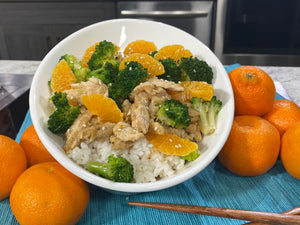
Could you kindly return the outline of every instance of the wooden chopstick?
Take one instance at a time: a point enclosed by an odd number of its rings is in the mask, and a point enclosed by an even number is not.
[[[296,208],[291,209],[287,211],[281,213],[281,214],[296,215],[300,215],[300,207],[296,207]],[[267,223],[251,222],[247,223],[243,224],[245,225],[268,225]]]
[[[293,225],[300,224],[300,216],[296,215],[281,214],[275,213],[255,211],[235,209],[210,207],[189,205],[175,204],[162,203],[142,202],[128,202],[129,205],[139,206],[143,207],[159,209],[173,211],[189,213],[196,214],[212,216],[244,220],[263,223],[274,224],[289,225]]]

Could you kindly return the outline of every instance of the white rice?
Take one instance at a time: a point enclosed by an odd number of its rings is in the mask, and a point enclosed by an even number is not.
[[[155,182],[156,181],[173,175],[184,168],[185,159],[184,160],[177,156],[164,154],[156,150],[153,150],[152,145],[144,138],[140,138],[130,149],[122,150],[116,150],[112,149],[111,145],[108,141],[104,142],[93,142],[89,144],[82,142],[80,146],[68,152],[68,156],[75,162],[79,165],[85,168],[88,161],[92,161],[107,162],[108,156],[112,154],[116,155],[120,155],[125,158],[133,165],[134,169],[134,181],[137,183]]]

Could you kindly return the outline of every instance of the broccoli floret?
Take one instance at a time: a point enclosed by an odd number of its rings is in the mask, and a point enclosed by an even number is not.
[[[128,182],[128,183],[132,182],[134,173],[133,167],[131,163],[124,158],[120,156],[116,156],[116,158],[113,154],[108,157],[108,161],[107,163],[95,162],[90,161],[87,163],[87,167],[90,172],[94,172],[102,177],[109,179],[116,182]]]
[[[109,62],[105,62],[107,63],[104,63],[103,67],[100,68],[89,72],[87,75],[87,79],[92,78],[90,77],[95,77],[101,80],[102,80],[103,83],[107,85],[111,83],[113,83],[117,76],[118,72],[118,71],[115,66],[111,63]]]
[[[199,98],[193,97],[190,101],[192,105],[193,108],[198,111],[200,115],[201,125],[201,132],[205,135],[210,134],[214,132],[216,128],[216,118],[222,107],[222,102],[215,97],[217,96],[213,96],[213,97],[210,101],[206,101],[201,98]]]
[[[187,105],[182,103],[179,101],[172,99],[168,99],[166,100],[165,100],[156,114],[157,118],[156,120],[165,126],[171,126],[175,128],[183,129],[189,126],[191,120],[189,115],[189,111]]]
[[[66,93],[59,92],[59,93],[55,92],[55,93],[50,99],[53,103],[55,105],[56,109],[50,116],[48,120],[48,129],[53,133],[58,134],[62,134],[66,133],[66,132],[73,123],[80,113],[80,107],[78,106],[73,106],[69,104]]]
[[[200,153],[199,149],[196,149],[196,150],[192,152],[187,155],[179,157],[189,162],[192,161],[196,160],[200,155]]]
[[[200,60],[196,57],[190,57],[188,58],[181,58],[181,62],[179,66],[181,70],[182,74],[181,79],[183,81],[204,81],[210,84],[212,83],[213,75],[212,69],[205,61],[201,60]]]
[[[127,63],[125,68],[124,69],[119,71],[118,75],[113,83],[109,87],[109,95],[111,98],[115,100],[119,107],[123,100],[129,97],[130,94],[135,87],[142,82],[146,80],[149,76],[146,69],[144,69],[140,63],[134,61],[130,61],[132,62]]]
[[[115,61],[117,61],[115,56],[118,50],[116,46],[111,42],[104,40],[105,41],[101,41],[99,44],[95,46],[95,51],[92,55],[90,59],[87,64],[88,64],[90,70],[95,70],[103,66],[105,62],[111,62],[113,65]]]
[[[76,82],[78,82],[78,83],[86,80],[86,77],[89,71],[90,71],[89,68],[87,68],[83,67],[78,59],[73,55],[65,54],[60,59],[60,60],[64,59],[68,64],[70,67],[76,78]]]
[[[169,58],[167,59],[158,60],[163,64],[165,71],[166,72],[162,75],[158,76],[158,78],[167,80],[172,81],[178,83],[180,80],[181,82],[181,72],[174,59]]]

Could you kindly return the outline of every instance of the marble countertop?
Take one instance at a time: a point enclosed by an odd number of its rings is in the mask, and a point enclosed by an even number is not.
[[[268,67],[264,66],[257,66],[262,69],[271,76],[273,80],[281,83],[283,87],[287,92],[287,93],[294,102],[300,105],[300,67],[278,67],[272,66]],[[34,74],[40,63],[40,61],[27,61],[5,60],[0,60],[0,73],[24,74]]]

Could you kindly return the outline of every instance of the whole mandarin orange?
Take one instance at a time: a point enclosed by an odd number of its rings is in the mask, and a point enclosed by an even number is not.
[[[300,127],[300,123],[297,123],[288,129],[283,135],[281,141],[281,146],[280,157],[284,167],[290,175],[297,179],[300,179]]]
[[[27,161],[25,153],[22,147],[15,141],[9,137],[0,135],[0,201],[6,198],[10,195],[11,190],[18,177],[27,169]]]
[[[57,162],[43,162],[35,165],[26,170],[18,179],[13,187],[10,198],[10,203],[11,209],[18,222],[22,225],[30,225],[75,224],[81,219],[87,207],[89,200],[89,190],[87,184],[82,180],[67,170]]]
[[[237,68],[233,70],[228,74],[230,79],[233,90],[235,103],[235,115],[254,115],[261,116],[265,114],[271,110],[276,95],[276,91],[275,86],[273,81],[269,75],[259,68],[254,66],[243,66]]]
[[[257,176],[263,174],[273,167],[279,155],[280,143],[280,135],[277,129],[270,123],[266,120],[260,117],[251,115],[245,115],[241,116],[235,116],[229,136],[218,156],[218,158],[222,165],[229,170],[234,173],[241,176]]]
[[[33,125],[30,125],[23,133],[20,140],[20,144],[23,148],[27,157],[29,167],[30,166],[31,166],[38,163],[52,161],[56,161],[48,151],[43,144],[39,138]]]
[[[275,101],[271,110],[266,114],[262,117],[272,123],[279,131],[282,136],[286,130],[290,127],[299,122],[300,122],[300,108],[297,104],[292,101],[284,99],[279,99],[281,100],[275,100]]]

